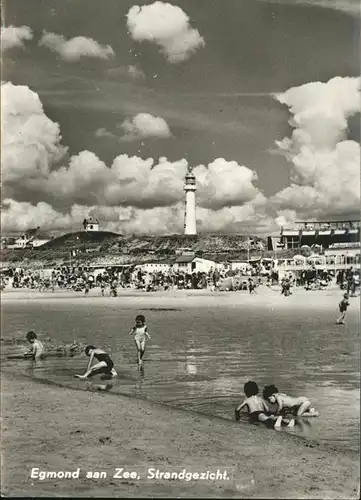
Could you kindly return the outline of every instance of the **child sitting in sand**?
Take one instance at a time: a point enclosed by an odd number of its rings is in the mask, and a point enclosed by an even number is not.
[[[277,414],[286,413],[292,414],[293,416],[316,417],[318,416],[318,412],[312,406],[311,402],[308,398],[304,397],[292,397],[283,393],[280,393],[275,385],[264,386],[263,395],[264,400],[277,405]]]
[[[27,340],[28,340],[31,345],[30,349],[29,350],[25,355],[30,357],[35,360],[42,359],[45,357],[44,352],[44,347],[41,341],[37,339],[37,334],[33,331],[29,331],[26,335]]]
[[[117,376],[117,373],[114,368],[114,364],[112,360],[108,354],[104,351],[89,344],[85,349],[85,354],[90,357],[85,374],[83,375],[75,375],[75,378],[86,379],[95,375],[99,374],[103,374],[105,378],[112,378]],[[92,366],[91,366],[94,358],[99,362]]]
[[[134,334],[134,338],[137,350],[137,356],[139,367],[141,367],[143,362],[142,359],[144,355],[145,351],[145,347],[146,337],[151,338],[147,331],[147,327],[145,323],[145,315],[137,315],[135,319],[135,325],[129,333],[130,336]]]
[[[235,412],[236,420],[240,420],[240,411],[244,408],[248,409],[249,418],[251,423],[260,422],[264,423],[267,427],[276,428],[280,428],[282,424],[288,427],[293,427],[295,422],[292,420],[285,419],[281,416],[277,417],[269,412],[270,410],[266,402],[259,396],[258,397],[259,389],[257,383],[253,381],[247,381],[244,386],[244,392],[246,396],[245,401],[236,408]]]

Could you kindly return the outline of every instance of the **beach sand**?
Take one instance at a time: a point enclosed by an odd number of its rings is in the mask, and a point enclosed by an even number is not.
[[[224,291],[213,292],[208,289],[202,290],[176,290],[149,292],[127,288],[118,288],[118,297],[110,297],[108,288],[105,297],[101,296],[99,287],[90,290],[89,295],[85,296],[84,292],[75,292],[71,290],[60,290],[40,292],[38,290],[6,288],[1,295],[1,302],[8,302],[35,300],[47,301],[60,300],[64,303],[68,300],[70,304],[77,300],[91,304],[100,301],[104,304],[115,304],[120,303],[126,307],[140,308],[144,305],[162,308],[169,307],[180,307],[184,306],[191,307],[224,305],[228,306],[251,305],[282,308],[294,307],[321,308],[333,310],[337,316],[339,312],[338,303],[345,292],[338,287],[331,286],[325,290],[307,291],[303,288],[295,288],[291,296],[285,297],[281,295],[279,286],[262,286],[257,289],[257,294],[251,294],[247,291],[236,291],[232,292]],[[351,301],[350,313],[360,307],[359,297],[353,297]]]
[[[168,407],[153,402],[116,395],[72,390],[54,385],[41,384],[30,379],[4,372],[2,376],[2,494],[6,496],[138,497],[291,498],[325,498],[346,499],[359,497],[359,453],[348,452],[290,435],[285,429],[278,432],[242,422],[228,421]],[[262,304],[266,307],[286,307],[290,306],[327,307],[336,314],[340,291],[308,292],[301,290],[289,298],[281,297],[277,292],[262,288],[257,296],[242,292],[234,293],[190,292],[146,293],[129,291],[121,292],[119,298],[99,297],[97,289],[91,292],[93,296],[88,297],[72,292],[56,292],[16,291],[2,294],[2,301],[40,300],[44,302],[55,300],[115,303],[132,308],[153,307],[197,307],[206,302],[211,307],[221,303],[233,307],[240,303]],[[231,479],[224,481],[146,480],[148,467],[171,472],[185,468],[190,472],[227,471]],[[80,468],[80,479],[30,479],[32,468],[38,468],[42,471],[74,471]],[[116,467],[137,471],[141,479],[113,479]],[[85,478],[87,471],[106,471],[107,479]],[[357,309],[359,300],[352,300],[352,308]]]
[[[109,393],[85,392],[38,384],[32,381],[4,375],[2,379],[2,494],[8,496],[171,497],[294,498],[358,498],[359,462],[357,453],[345,453],[288,435],[283,429],[279,432],[248,424],[222,420],[185,412],[146,401],[114,396]],[[231,478],[227,481],[211,481],[145,480],[148,468],[173,471],[178,467],[192,471],[227,470]],[[30,479],[31,469],[38,468],[43,471],[74,471],[80,467],[80,479]],[[113,479],[115,467],[138,471],[141,480]],[[89,471],[107,471],[107,479],[86,479],[85,474]]]

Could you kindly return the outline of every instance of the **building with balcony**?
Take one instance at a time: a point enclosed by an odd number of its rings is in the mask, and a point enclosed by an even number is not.
[[[290,249],[296,249],[306,245],[310,247],[317,245],[325,249],[329,248],[332,244],[338,244],[355,243],[360,241],[360,220],[355,220],[351,221],[339,221],[317,222],[297,222],[287,227],[282,227],[278,237],[268,237],[268,246],[269,250]]]

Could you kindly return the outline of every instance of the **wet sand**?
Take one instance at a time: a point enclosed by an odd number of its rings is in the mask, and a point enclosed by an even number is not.
[[[261,427],[188,412],[147,401],[106,393],[85,392],[44,384],[5,372],[2,376],[2,494],[8,496],[139,497],[290,498],[359,498],[359,453],[351,451],[347,452],[288,434],[285,429],[278,432]],[[297,290],[291,297],[285,298],[278,291],[260,288],[258,295],[250,295],[246,292],[216,293],[205,291],[179,291],[147,293],[130,290],[120,291],[118,298],[101,297],[98,290],[92,290],[89,297],[72,292],[11,291],[2,294],[2,301],[39,300],[43,303],[60,300],[74,304],[77,300],[90,305],[96,301],[132,308],[166,308],[197,307],[206,302],[210,308],[221,304],[234,307],[241,303],[260,304],[270,308],[295,307],[324,308],[337,315],[337,304],[342,292],[338,289],[316,292]],[[230,477],[229,481],[158,481],[146,479],[148,467],[170,472],[184,468],[192,472],[227,470]],[[80,479],[30,479],[31,468],[38,468],[42,471],[74,471],[80,467]],[[114,469],[122,467],[137,471],[141,479],[113,479]],[[106,471],[107,479],[85,478],[87,471]],[[351,309],[359,308],[359,299],[352,299]]]
[[[32,381],[4,375],[2,379],[2,493],[7,496],[169,497],[296,498],[357,498],[359,485],[359,459],[356,453],[345,453],[291,436],[284,430],[278,432],[245,423],[241,424],[180,411],[143,400],[137,400],[124,397],[112,397],[111,393],[82,392],[38,384]],[[186,468],[191,471],[227,470],[231,478],[227,481],[157,481],[144,479],[149,467],[172,471],[177,467]],[[79,479],[30,479],[31,468],[38,468],[43,471],[75,471],[79,466],[81,470]],[[122,467],[137,471],[142,479],[113,479],[114,469]],[[107,479],[88,479],[84,477],[87,471],[107,471]]]

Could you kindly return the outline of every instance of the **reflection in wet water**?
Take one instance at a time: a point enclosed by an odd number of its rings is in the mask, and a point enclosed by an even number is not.
[[[356,308],[350,312],[347,328],[341,330],[330,320],[329,311],[308,311],[284,309],[277,310],[243,305],[238,308],[222,306],[216,308],[204,307],[162,311],[152,307],[146,311],[147,323],[152,339],[147,346],[143,371],[138,371],[133,340],[127,334],[134,321],[136,302],[126,308],[109,307],[95,301],[91,308],[77,300],[71,307],[58,301],[44,305],[40,301],[3,304],[2,337],[18,336],[31,329],[60,343],[76,340],[86,344],[90,343],[109,350],[120,378],[114,381],[112,392],[156,401],[233,420],[234,408],[243,398],[243,383],[248,380],[256,380],[261,390],[265,384],[274,383],[283,392],[298,396],[308,396],[320,413],[320,417],[305,421],[292,432],[310,438],[350,448],[358,447],[359,433],[359,328]],[[73,379],[74,374],[85,370],[87,359],[84,355],[71,358],[50,358],[34,365],[31,361],[8,361],[3,365],[6,370],[19,370],[29,376],[80,390],[86,388],[85,382]],[[6,346],[8,353],[10,348],[15,350],[21,347]]]

